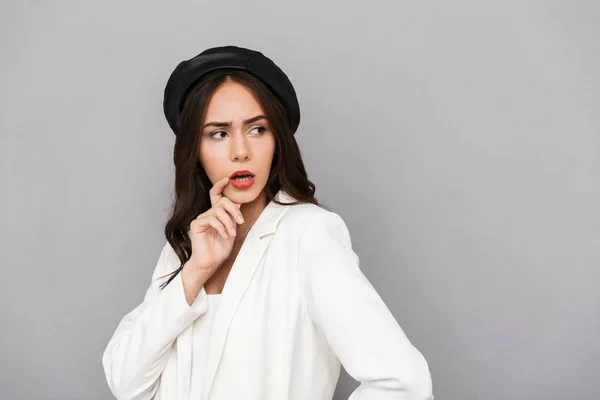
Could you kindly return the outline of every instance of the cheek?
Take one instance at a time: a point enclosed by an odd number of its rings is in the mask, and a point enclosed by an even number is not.
[[[220,179],[218,176],[222,172],[218,169],[224,164],[222,159],[227,156],[222,154],[218,150],[209,146],[201,146],[199,152],[199,159],[206,173],[211,180],[212,181]]]
[[[262,161],[260,167],[264,171],[269,171],[271,166],[275,149],[275,145],[274,141],[266,145],[261,147],[258,151],[260,152],[259,156]]]
[[[261,145],[258,151],[260,151],[262,156],[266,158],[272,158],[273,155],[275,151],[275,147],[276,145],[275,140],[273,136],[269,136],[269,140],[265,140]]]

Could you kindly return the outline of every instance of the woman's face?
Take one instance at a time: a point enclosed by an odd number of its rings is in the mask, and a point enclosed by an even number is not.
[[[248,203],[267,193],[262,191],[266,186],[275,149],[275,139],[263,109],[250,90],[238,83],[226,82],[217,88],[208,104],[199,140],[199,159],[212,184],[226,176],[229,177],[238,170],[248,170],[253,174],[253,178],[249,181],[237,183],[232,178],[224,189],[223,195],[238,203]]]

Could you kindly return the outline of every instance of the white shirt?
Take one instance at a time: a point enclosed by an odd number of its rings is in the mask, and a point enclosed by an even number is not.
[[[431,376],[425,358],[412,344],[377,292],[360,269],[358,256],[353,250],[348,229],[340,215],[313,204],[281,205],[271,200],[261,213],[247,235],[227,278],[212,329],[210,347],[206,360],[200,400],[332,400],[342,365],[359,384],[348,400],[433,400]],[[180,273],[162,291],[159,286],[167,279],[166,275],[183,265],[171,245],[166,242],[160,255],[143,301],[121,319],[103,354],[102,362],[109,388],[118,400],[189,400],[192,372],[193,322],[207,312],[210,300],[202,288],[191,305],[187,304]],[[295,200],[284,191],[277,193],[278,200],[285,203]],[[381,268],[403,268],[395,265]]]
[[[208,305],[206,313],[193,322],[192,360],[191,371],[190,393],[189,400],[201,399],[202,384],[204,376],[207,359],[210,346],[211,333],[215,316],[221,299],[221,294],[208,294],[207,299]]]

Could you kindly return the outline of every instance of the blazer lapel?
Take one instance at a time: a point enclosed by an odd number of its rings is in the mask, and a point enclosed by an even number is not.
[[[239,304],[267,248],[271,241],[277,225],[284,212],[289,208],[270,201],[261,213],[249,231],[240,249],[224,286],[220,303],[213,325],[211,336],[211,340],[205,373],[202,399],[206,400],[208,398],[217,369],[220,362],[230,325]],[[277,199],[285,203],[295,200],[281,189],[277,194]]]

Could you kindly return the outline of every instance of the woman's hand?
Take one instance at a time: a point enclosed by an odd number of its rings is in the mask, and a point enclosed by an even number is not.
[[[221,265],[229,256],[232,250],[236,232],[236,223],[240,224],[244,222],[240,209],[241,204],[233,202],[222,194],[225,187],[229,182],[229,178],[225,177],[215,183],[209,192],[212,207],[190,223],[190,235],[192,247],[192,254],[188,262],[195,275],[205,282],[219,269]]]

